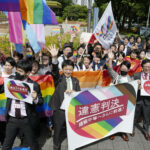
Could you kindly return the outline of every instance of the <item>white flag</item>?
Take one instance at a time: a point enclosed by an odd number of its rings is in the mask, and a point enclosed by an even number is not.
[[[111,44],[113,44],[115,36],[116,36],[117,27],[115,22],[112,10],[111,1],[110,1],[106,9],[97,25],[94,31],[94,34],[96,38],[102,45],[105,49],[109,49]]]

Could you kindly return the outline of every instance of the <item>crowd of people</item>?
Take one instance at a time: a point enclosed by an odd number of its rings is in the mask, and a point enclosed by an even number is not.
[[[150,80],[150,36],[143,40],[140,36],[134,37],[135,36],[126,37],[122,38],[118,32],[115,39],[113,44],[110,47],[110,49],[104,49],[100,43],[96,40],[91,44],[83,43],[82,39],[76,51],[73,47],[73,41],[76,34],[72,34],[69,42],[64,44],[62,48],[59,49],[54,46],[56,45],[51,45],[45,49],[45,53],[40,52],[35,54],[31,46],[27,43],[22,53],[14,52],[13,56],[5,58],[5,56],[1,54],[0,59],[1,66],[0,71],[0,77],[5,77],[28,82],[29,83],[33,83],[34,89],[32,96],[34,103],[32,104],[28,104],[24,102],[21,103],[16,100],[11,99],[7,99],[6,108],[6,122],[0,122],[0,127],[4,130],[0,130],[0,141],[3,146],[2,150],[11,150],[16,136],[22,131],[31,149],[32,150],[38,150],[38,143],[39,119],[36,113],[35,106],[42,104],[42,98],[39,85],[28,78],[28,76],[43,75],[52,75],[55,85],[55,91],[48,105],[53,109],[53,117],[46,120],[50,130],[54,130],[53,142],[54,144],[54,150],[59,150],[61,147],[61,142],[67,135],[63,132],[65,124],[65,114],[64,110],[61,110],[60,107],[64,98],[64,93],[71,93],[75,91],[81,91],[78,79],[72,77],[72,71],[95,71],[100,70],[102,71],[107,69],[109,74],[112,79],[113,84],[118,84],[132,81],[133,80],[138,80],[139,86],[135,115],[133,132],[130,136],[134,136],[135,132],[135,127],[138,122],[138,120],[141,116],[143,119],[143,132],[146,140],[150,140],[149,130],[150,116],[149,118],[150,110],[150,101],[148,96],[140,96],[141,82],[141,78],[146,80]],[[142,71],[131,76],[128,75],[129,70],[134,72],[135,67],[137,67],[136,64],[141,65]],[[119,73],[115,72],[112,67],[119,66],[120,64],[120,69]],[[121,133],[123,140],[128,141],[128,137],[127,134]],[[2,83],[0,86],[0,93],[4,93],[4,87]],[[135,62],[135,66],[132,66],[131,62]],[[112,140],[114,139],[114,135],[109,138]],[[62,75],[59,74],[59,71],[62,71]]]

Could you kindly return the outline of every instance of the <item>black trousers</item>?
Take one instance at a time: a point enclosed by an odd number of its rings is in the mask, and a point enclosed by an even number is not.
[[[57,110],[55,111],[54,111],[53,115],[54,131],[54,135],[53,140],[54,150],[60,150],[62,141],[67,137],[66,130],[65,126],[66,127],[65,115],[65,111],[61,110]]]
[[[3,144],[5,136],[6,126],[6,122],[1,122],[0,120],[0,143]]]
[[[4,141],[2,150],[12,150],[12,147],[15,139],[20,129],[22,130],[29,145],[31,150],[39,150],[39,147],[37,139],[34,133],[32,127],[31,129],[30,123],[28,119],[28,118],[19,119],[11,117],[10,117],[7,124],[6,129],[6,136]]]
[[[142,113],[143,123],[143,131],[145,134],[149,133],[149,129],[150,117],[150,105],[143,104],[145,103],[143,102],[140,104],[136,104],[135,116],[134,123],[134,127],[133,127],[135,130],[135,127],[139,118],[141,115]]]

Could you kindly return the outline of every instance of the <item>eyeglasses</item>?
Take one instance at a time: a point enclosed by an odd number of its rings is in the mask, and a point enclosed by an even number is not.
[[[147,68],[150,69],[150,66],[143,66],[143,68]]]

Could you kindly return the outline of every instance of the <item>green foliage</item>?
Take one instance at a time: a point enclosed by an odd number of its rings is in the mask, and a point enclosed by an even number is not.
[[[11,49],[11,45],[7,36],[0,36],[0,52],[4,53],[6,55],[10,55]]]
[[[7,36],[0,36],[0,52],[4,53],[6,55],[10,56],[11,52],[11,46],[9,40]],[[46,37],[46,41],[45,46],[47,47],[52,44],[55,44],[57,48],[61,48],[59,46],[58,37],[59,35],[57,34],[53,36],[50,36]],[[71,35],[70,33],[67,33],[63,34],[59,37],[61,37],[61,45],[63,46],[64,44],[69,42]],[[79,35],[77,35],[74,40],[73,45],[76,50],[79,45],[80,38]],[[12,47],[13,49],[14,51],[14,47]]]
[[[64,22],[63,18],[61,17],[56,17],[58,23],[60,24]]]
[[[51,44],[55,44],[57,48],[61,48],[59,46],[58,36],[60,35],[57,34],[53,36],[50,36],[46,37],[46,45],[45,43],[46,47],[50,45]],[[61,43],[62,47],[65,43],[68,43],[70,39],[71,35],[70,33],[66,33],[61,35],[60,34]],[[80,38],[79,35],[77,35],[74,40],[73,45],[76,50],[79,45]]]
[[[126,23],[128,24],[128,28],[130,29],[132,23],[135,22],[139,23],[139,24],[144,22],[145,23],[147,19],[148,9],[150,2],[150,0],[118,0],[111,0],[112,4],[113,11],[114,15],[115,18],[118,23],[118,26],[120,30],[124,29],[125,22]],[[100,9],[100,18],[103,13],[106,7],[110,0],[95,0],[95,2]]]
[[[70,20],[74,20],[85,19],[87,18],[87,14],[88,10],[86,6],[75,5],[72,5],[65,7],[63,14],[63,18],[67,18],[66,17]]]
[[[61,3],[62,7],[62,8],[59,9],[59,12],[57,12],[57,15],[62,17],[63,15],[64,8],[72,4],[72,0],[53,0],[58,2]]]

